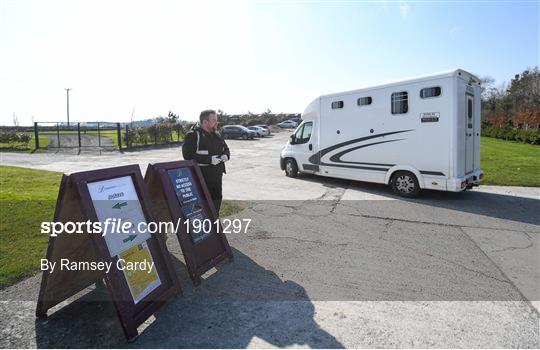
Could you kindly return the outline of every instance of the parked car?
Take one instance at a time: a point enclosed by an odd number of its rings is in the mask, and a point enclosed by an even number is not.
[[[255,125],[253,126],[262,127],[264,130],[265,128],[268,132],[268,135],[271,135],[271,132],[269,127],[265,124],[257,124],[259,125]]]
[[[293,121],[297,123],[298,126],[302,121],[302,118],[300,117],[294,117],[296,118],[292,118],[288,120]]]
[[[262,137],[267,136],[269,135],[269,131],[266,129],[259,126],[249,126],[248,129],[256,132],[258,137]]]
[[[299,125],[295,122],[290,120],[286,120],[278,124],[277,125],[282,128],[295,128]]]
[[[257,135],[257,133],[241,125],[226,125],[221,129],[221,133],[222,135],[225,139],[234,138],[241,138],[245,140],[248,139],[254,139]]]

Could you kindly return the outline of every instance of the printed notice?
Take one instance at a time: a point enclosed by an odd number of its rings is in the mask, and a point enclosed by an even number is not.
[[[184,219],[188,221],[190,225],[189,231],[191,236],[192,242],[195,244],[210,236],[211,232],[206,232],[202,229],[202,225],[198,225],[198,229],[193,226],[193,223],[198,220],[201,224],[206,218],[206,216],[200,202],[200,197],[192,177],[189,169],[185,168],[176,168],[167,171],[175,192],[180,203]]]
[[[146,222],[144,214],[135,188],[131,176],[122,177],[96,182],[88,183],[88,187],[98,219],[102,224],[108,219],[116,219],[121,222],[129,222],[131,226],[130,230],[126,233],[115,231],[116,232],[106,233],[104,237],[111,257],[115,256],[129,248],[135,246],[144,242],[152,236],[147,232],[139,232],[139,223]]]
[[[120,262],[124,268],[123,272],[130,290],[132,296],[135,303],[137,303],[149,294],[159,286],[161,282],[157,273],[153,259],[146,243],[134,246],[123,252],[119,256]]]

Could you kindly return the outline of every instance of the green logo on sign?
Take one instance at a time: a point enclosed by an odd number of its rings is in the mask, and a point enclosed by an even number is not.
[[[124,206],[127,206],[127,202],[119,202],[115,204],[112,208],[119,209],[120,209]]]

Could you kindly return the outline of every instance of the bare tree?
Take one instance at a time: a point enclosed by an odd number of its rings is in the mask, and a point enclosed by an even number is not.
[[[489,97],[494,87],[495,80],[493,77],[489,76],[484,76],[480,78],[481,82],[481,95],[483,100],[487,100]]]

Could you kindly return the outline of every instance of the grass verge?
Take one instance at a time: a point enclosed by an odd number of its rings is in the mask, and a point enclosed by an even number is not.
[[[485,178],[482,184],[487,185],[500,185],[540,187],[540,146],[533,145],[501,140],[493,138],[481,137],[481,167],[485,173]]]
[[[35,274],[39,269],[40,259],[45,257],[49,235],[41,234],[40,229],[41,222],[53,220],[54,212],[62,173],[5,166],[0,166],[0,241],[0,290],[28,276]],[[244,209],[245,205],[238,201],[224,201],[221,210],[222,217],[234,214]]]
[[[55,207],[56,198],[61,177],[60,173],[26,169],[13,167],[0,166],[0,237],[2,244],[0,244],[0,289],[34,273],[39,269],[39,260],[45,256],[48,236],[40,233],[40,225],[42,221],[52,221]]]

